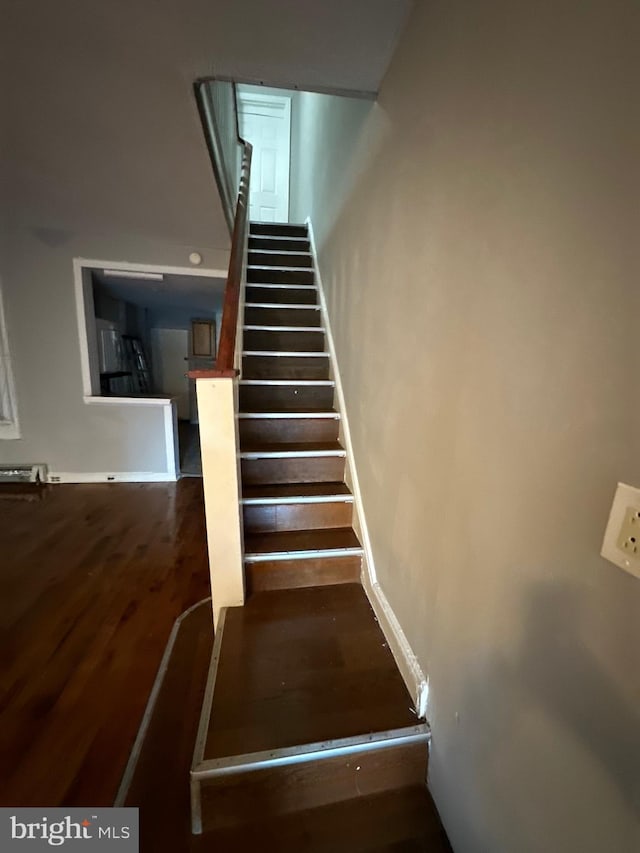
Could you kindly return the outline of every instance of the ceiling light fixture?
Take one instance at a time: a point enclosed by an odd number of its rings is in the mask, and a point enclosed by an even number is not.
[[[103,274],[107,277],[134,279],[157,281],[164,281],[164,275],[160,273],[144,272],[139,272],[127,270],[104,269]]]

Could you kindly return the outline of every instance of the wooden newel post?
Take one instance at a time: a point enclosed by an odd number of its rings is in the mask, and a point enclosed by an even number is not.
[[[209,561],[214,620],[216,625],[221,607],[243,605],[245,598],[245,588],[243,558],[242,515],[240,487],[238,427],[236,419],[238,383],[236,378],[197,378],[196,383],[198,404]]]

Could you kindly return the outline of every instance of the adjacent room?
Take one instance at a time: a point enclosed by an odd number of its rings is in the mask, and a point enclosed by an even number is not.
[[[101,268],[85,268],[92,287],[84,288],[89,362],[98,372],[99,396],[112,399],[170,398],[176,406],[179,468],[180,476],[202,476],[195,381],[188,378],[188,371],[210,367],[215,359],[217,335],[222,304],[222,282],[207,276]],[[90,335],[92,322],[95,327],[95,335]],[[93,375],[92,386],[97,383]]]

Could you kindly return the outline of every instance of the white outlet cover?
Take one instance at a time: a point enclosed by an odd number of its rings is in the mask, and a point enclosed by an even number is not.
[[[640,511],[640,489],[622,483],[618,484],[604,537],[601,553],[602,557],[640,579],[640,556],[632,556],[621,548],[619,544],[620,532],[625,521],[628,510],[633,507]]]

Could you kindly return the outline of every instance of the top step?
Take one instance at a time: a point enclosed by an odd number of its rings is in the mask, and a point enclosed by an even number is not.
[[[270,223],[250,222],[250,235],[268,235],[284,237],[299,237],[306,238],[308,234],[306,225],[302,224],[276,223]]]

